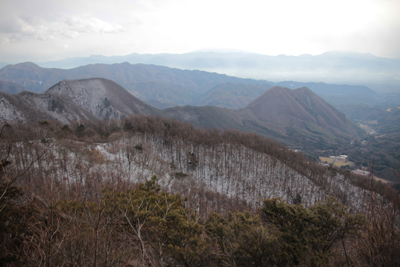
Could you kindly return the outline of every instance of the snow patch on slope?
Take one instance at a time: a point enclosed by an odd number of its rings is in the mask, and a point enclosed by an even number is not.
[[[102,81],[101,79],[89,79],[82,81],[62,81],[55,86],[48,90],[48,93],[59,95],[67,98],[79,106],[85,109],[97,117],[101,119],[114,118],[120,118],[124,115],[120,111],[113,107],[110,103],[109,96],[108,97],[109,91]]]
[[[26,121],[25,118],[19,110],[4,97],[1,94],[0,96],[0,120],[3,121],[17,121],[24,122]]]

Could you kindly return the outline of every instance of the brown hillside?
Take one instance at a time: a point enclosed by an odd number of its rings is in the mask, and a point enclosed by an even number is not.
[[[344,114],[340,112],[314,93],[308,88],[304,87],[294,90],[277,86],[270,89],[248,105],[245,109],[245,113],[249,116],[264,122],[274,123],[275,124],[296,127],[302,129],[307,129],[308,124],[314,125],[334,133],[342,132],[347,133],[356,133],[358,130],[356,126],[347,119]]]

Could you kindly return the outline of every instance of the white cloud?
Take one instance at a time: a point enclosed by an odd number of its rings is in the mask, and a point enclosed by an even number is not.
[[[79,35],[89,33],[103,34],[110,33],[118,33],[126,30],[122,25],[114,25],[106,21],[93,17],[70,16],[58,17],[57,20],[48,21],[41,18],[30,16],[22,16],[5,19],[1,23],[3,26],[0,29],[1,38],[10,42],[17,42],[31,39],[36,40],[62,39],[65,38],[77,38]]]
[[[0,61],[6,61],[14,55],[30,57],[41,55],[43,61],[63,56],[62,51],[68,50],[69,56],[87,56],[92,54],[115,55],[134,53],[182,53],[205,48],[232,48],[273,55],[282,54],[300,55],[304,53],[317,54],[330,50],[352,50],[384,56],[400,56],[399,34],[400,20],[398,13],[400,9],[400,1],[396,0],[262,0],[130,0],[99,0],[95,1],[75,0],[64,1],[52,0],[4,0],[0,10]],[[68,44],[69,48],[65,49],[64,44]]]

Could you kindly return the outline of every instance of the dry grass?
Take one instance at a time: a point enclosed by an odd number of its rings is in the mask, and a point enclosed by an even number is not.
[[[327,157],[319,157],[319,158],[322,162],[326,162],[330,164],[334,164],[334,166],[340,167],[348,165],[350,166],[354,166],[354,163],[349,161],[342,160],[338,160],[336,159],[334,163],[334,160],[334,159]]]

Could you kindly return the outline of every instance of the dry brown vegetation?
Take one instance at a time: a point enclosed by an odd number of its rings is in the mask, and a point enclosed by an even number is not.
[[[400,241],[398,204],[398,193],[371,180],[363,180],[343,170],[324,168],[275,142],[255,135],[236,131],[200,130],[190,125],[171,120],[136,115],[124,120],[96,121],[63,125],[49,121],[32,124],[2,125],[0,136],[1,181],[0,192],[0,266],[330,266],[398,266]],[[287,166],[283,171],[294,170],[336,197],[326,197],[319,202],[306,204],[308,200],[298,196],[270,199],[255,203],[249,200],[258,187],[241,188],[245,194],[230,196],[209,188],[195,179],[194,173],[201,172],[204,162],[200,151],[208,147],[215,155],[219,146],[235,152],[240,146],[267,155]],[[362,184],[365,188],[378,190],[387,197],[366,190],[361,205],[350,210],[342,205],[350,200],[349,191],[330,188],[332,179],[343,177],[354,184]],[[127,178],[127,165],[130,172],[141,166],[159,172],[171,172],[171,185],[160,185],[156,177],[142,171],[143,179],[132,180]],[[165,149],[179,151],[177,145],[183,146],[188,153],[176,153],[182,160],[168,161],[148,151]],[[124,151],[124,157],[105,165],[109,159],[98,149],[98,144],[107,145],[107,153]],[[148,142],[132,143],[128,137],[138,134]],[[249,150],[243,150],[242,158],[258,158]],[[218,157],[228,167],[228,152]],[[290,189],[289,180],[281,179],[281,183],[289,183],[282,188]],[[243,166],[244,173],[250,173],[251,166]],[[277,179],[285,177],[286,173],[277,173]],[[155,141],[160,143],[160,147],[152,145]],[[99,165],[113,168],[95,168]],[[220,168],[221,173],[230,170]]]

